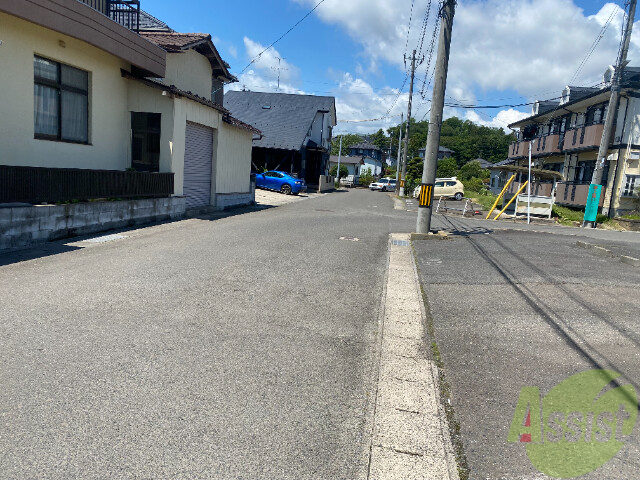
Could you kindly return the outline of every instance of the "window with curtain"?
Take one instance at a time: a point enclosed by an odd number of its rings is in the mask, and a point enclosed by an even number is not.
[[[34,56],[34,130],[36,138],[88,144],[88,72],[40,57]]]

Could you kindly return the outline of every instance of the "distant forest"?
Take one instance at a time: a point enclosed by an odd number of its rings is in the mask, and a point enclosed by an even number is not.
[[[500,128],[495,128],[478,125],[468,120],[464,121],[456,117],[451,117],[443,122],[440,145],[454,151],[453,157],[460,168],[469,162],[478,158],[482,158],[492,163],[507,159],[509,144],[516,139],[512,134],[507,134]],[[398,129],[403,127],[403,135],[406,124],[398,125],[387,129],[386,133],[381,129],[374,133],[365,136],[385,152],[389,152],[389,146],[391,142],[392,157],[396,159],[398,143]],[[422,121],[417,122],[412,117],[411,122],[408,157],[410,160],[418,156],[418,150],[425,147],[428,133],[428,121]],[[363,136],[352,134],[344,134],[343,139],[343,155],[348,147],[363,141]],[[338,155],[340,140],[340,134],[334,138],[332,145],[332,154]]]

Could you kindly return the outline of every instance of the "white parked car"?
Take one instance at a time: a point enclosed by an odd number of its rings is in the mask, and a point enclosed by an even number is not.
[[[370,184],[369,187],[372,191],[377,190],[385,192],[386,191],[395,191],[396,187],[396,180],[391,178],[383,178],[375,182]]]

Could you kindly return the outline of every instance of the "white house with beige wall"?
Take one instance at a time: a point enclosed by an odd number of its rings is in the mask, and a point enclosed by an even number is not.
[[[213,206],[221,208],[253,201],[250,182],[252,138],[258,131],[232,117],[222,106],[222,85],[235,80],[207,34],[182,34],[169,30],[165,32],[134,32],[84,3],[101,4],[74,0],[48,0],[30,1],[0,0],[0,104],[2,108],[0,119],[0,165],[107,170],[134,170],[174,173],[174,195],[185,195],[187,207]]]

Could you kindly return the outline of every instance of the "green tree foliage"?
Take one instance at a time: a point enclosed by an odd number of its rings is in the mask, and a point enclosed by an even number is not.
[[[344,178],[348,176],[348,169],[344,164],[340,164],[340,178]],[[335,178],[338,167],[339,166],[335,165],[330,168],[329,174]]]
[[[482,158],[492,163],[507,159],[509,144],[515,139],[513,135],[505,133],[501,128],[493,128],[479,125],[467,120],[462,120],[456,117],[450,117],[442,123],[440,145],[455,151],[453,156],[460,167],[472,160]],[[422,121],[416,122],[412,117],[411,121],[409,149],[409,159],[417,156],[419,149],[425,148],[428,131],[428,121]],[[387,129],[387,133],[391,135],[393,151],[397,153],[398,134],[399,128],[403,128],[403,137],[406,123]]]
[[[389,139],[381,128],[379,130],[370,136],[371,142],[379,148],[384,152],[388,152],[389,143]]]
[[[331,155],[339,155],[340,143],[340,139],[342,136],[342,155],[347,155],[349,147],[362,142],[362,138],[356,134],[346,134],[333,137],[331,145]]]
[[[407,168],[406,172],[407,180],[412,180],[417,181],[421,180],[422,176],[423,167],[423,163],[422,159],[418,157],[413,157],[407,164]]]
[[[453,177],[458,175],[458,167],[457,163],[455,159],[451,157],[445,158],[438,162],[436,177],[440,178],[444,178]]]
[[[462,166],[460,170],[460,176],[462,180],[468,180],[472,178],[476,178],[483,179],[490,177],[490,170],[482,169],[479,162],[475,161],[472,161]]]
[[[371,168],[362,171],[360,175],[359,180],[360,184],[366,187],[367,187],[374,181],[374,177],[373,177]]]

